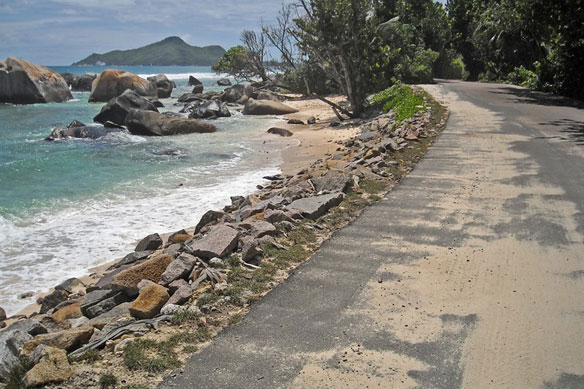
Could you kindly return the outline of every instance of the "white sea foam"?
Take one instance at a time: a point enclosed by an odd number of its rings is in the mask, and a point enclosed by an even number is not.
[[[39,293],[67,278],[83,275],[87,269],[120,257],[133,250],[134,242],[153,232],[166,232],[196,224],[203,213],[210,209],[217,209],[228,203],[230,195],[251,193],[264,176],[278,173],[278,168],[266,167],[233,175],[233,171],[241,160],[240,156],[230,160],[218,163],[212,171],[202,171],[195,168],[176,173],[187,177],[199,177],[194,181],[188,182],[180,187],[140,188],[139,183],[135,183],[137,192],[147,193],[147,196],[113,195],[79,203],[54,204],[59,210],[48,209],[42,213],[15,220],[0,219],[0,257],[4,257],[1,262],[0,283],[0,298],[3,307],[11,314],[31,303],[32,299],[19,300],[16,295],[29,291]]]
[[[165,74],[169,80],[188,80],[190,75],[200,80],[204,80],[224,78],[229,78],[227,75],[214,73],[198,73],[177,73],[171,74],[173,73]],[[158,74],[137,74],[141,77],[145,79],[149,77],[155,76]]]

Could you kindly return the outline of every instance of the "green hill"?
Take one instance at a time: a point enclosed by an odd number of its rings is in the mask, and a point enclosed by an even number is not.
[[[186,66],[191,65],[210,66],[214,64],[217,60],[225,51],[221,46],[209,46],[203,47],[191,46],[178,37],[169,37],[161,41],[140,48],[122,51],[118,50],[113,51],[103,54],[93,54],[82,60],[72,65],[155,65],[159,66],[176,65],[181,65]]]

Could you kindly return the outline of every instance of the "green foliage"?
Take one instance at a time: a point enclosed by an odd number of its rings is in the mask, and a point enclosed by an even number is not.
[[[113,388],[117,383],[118,382],[117,377],[111,374],[103,374],[100,378],[99,382],[100,386],[102,389]]]
[[[415,115],[415,113],[423,109],[424,100],[422,94],[414,93],[408,85],[397,84],[378,93],[371,98],[371,105],[383,107],[383,109],[386,113],[393,109],[397,121],[402,121]]]
[[[248,52],[243,46],[239,45],[229,48],[212,66],[212,70],[216,72],[232,74],[238,74],[244,71],[246,66],[246,63],[248,59]]]
[[[175,350],[179,345],[186,344],[190,345],[208,340],[212,336],[206,327],[200,327],[194,332],[186,331],[178,333],[172,336],[168,340],[161,342],[156,342],[152,340],[144,339],[139,339],[131,343],[124,349],[123,360],[127,368],[131,370],[142,370],[153,373],[157,373],[180,366],[180,363]]]
[[[196,322],[200,315],[198,312],[185,309],[183,311],[182,309],[173,314],[173,315],[171,319],[171,323],[174,325],[179,325],[191,322]]]
[[[156,65],[161,66],[176,65],[187,66],[192,65],[209,66],[213,64],[225,51],[221,46],[211,46],[203,47],[191,46],[178,37],[170,37],[161,41],[140,48],[129,50],[117,50],[102,54],[93,54],[73,65],[93,65],[99,62],[103,62],[107,65]]]
[[[197,300],[197,306],[200,308],[206,305],[210,305],[214,303],[220,299],[220,296],[213,292],[209,293],[205,293],[200,296]]]
[[[539,85],[539,78],[538,74],[533,71],[529,70],[522,66],[516,68],[507,76],[507,80],[512,83],[518,85],[532,89],[536,89]]]
[[[180,364],[173,349],[165,343],[157,343],[151,340],[143,339],[138,339],[125,348],[123,357],[124,363],[129,370],[144,370],[148,372],[157,373],[173,368],[178,367]]]

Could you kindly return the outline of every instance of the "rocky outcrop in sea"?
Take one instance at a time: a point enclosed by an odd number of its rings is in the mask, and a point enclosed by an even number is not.
[[[46,67],[31,63],[19,58],[8,57],[5,61],[0,62],[0,103],[25,104],[60,102],[64,102],[73,98],[65,79],[57,73]]]

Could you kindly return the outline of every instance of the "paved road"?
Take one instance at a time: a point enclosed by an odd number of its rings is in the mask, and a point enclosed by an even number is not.
[[[353,224],[335,234],[318,252],[287,281],[254,307],[244,321],[220,334],[213,344],[189,360],[184,373],[163,383],[161,387],[188,388],[393,388],[412,387],[435,388],[538,388],[584,388],[584,111],[559,99],[513,87],[456,82],[443,82],[425,88],[450,105],[451,113],[446,129],[421,163],[382,201],[365,211]]]

